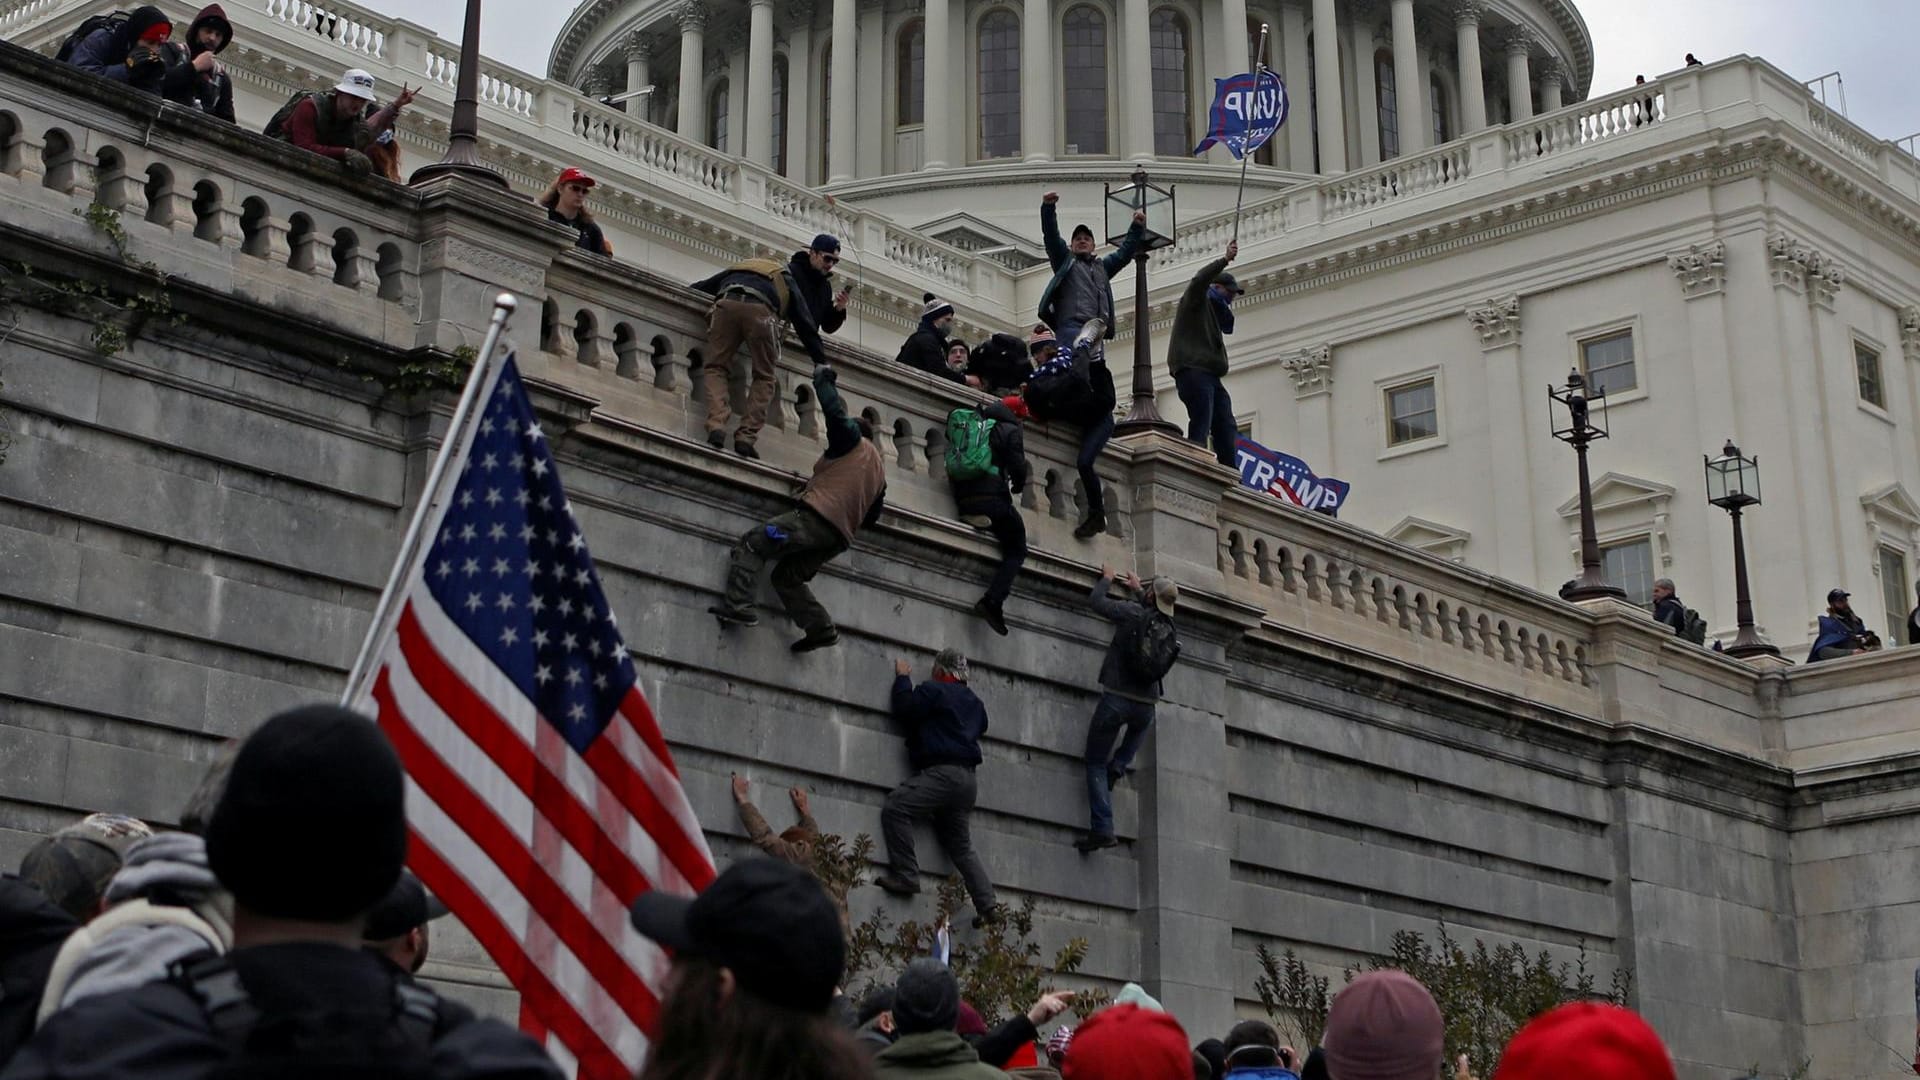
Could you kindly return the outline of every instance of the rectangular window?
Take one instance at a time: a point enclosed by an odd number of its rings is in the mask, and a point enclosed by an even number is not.
[[[1603,571],[1608,582],[1625,590],[1628,602],[1642,607],[1649,606],[1652,601],[1651,591],[1654,579],[1652,550],[1650,538],[1640,537],[1628,541],[1607,545],[1602,548]]]
[[[1880,574],[1888,633],[1882,643],[1889,648],[1906,644],[1906,620],[1913,603],[1910,589],[1906,553],[1896,548],[1881,547],[1878,552]]]
[[[1638,386],[1632,330],[1623,330],[1581,341],[1579,345],[1581,363],[1587,383],[1596,391],[1615,396]]]
[[[1392,57],[1390,53],[1383,51],[1376,54],[1376,86],[1380,151],[1383,160],[1399,157],[1397,91]]]
[[[1855,358],[1859,397],[1861,401],[1879,408],[1885,409],[1885,393],[1881,375],[1880,355],[1878,351],[1860,342],[1855,342]]]
[[[1436,390],[1434,380],[1428,380],[1393,388],[1386,391],[1389,426],[1388,445],[1393,446],[1434,437],[1438,434]]]

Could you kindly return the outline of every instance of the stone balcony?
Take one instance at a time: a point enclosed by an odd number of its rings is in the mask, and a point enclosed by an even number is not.
[[[952,643],[968,650],[994,714],[976,835],[1004,889],[1043,900],[1042,939],[1091,938],[1090,981],[1142,978],[1197,1028],[1216,1029],[1249,997],[1254,943],[1298,946],[1322,972],[1440,917],[1490,939],[1636,969],[1640,998],[1690,1075],[1812,1053],[1831,1077],[1873,1075],[1869,1036],[1897,1044],[1906,1023],[1904,981],[1878,977],[1920,958],[1920,939],[1848,932],[1911,891],[1874,867],[1912,857],[1920,649],[1790,670],[1752,668],[1675,640],[1638,611],[1606,602],[1579,608],[1260,496],[1180,441],[1155,434],[1117,441],[1101,466],[1114,492],[1109,535],[1077,542],[1072,433],[1034,426],[1027,440],[1037,479],[1023,501],[1034,552],[1009,608],[1014,636],[997,639],[964,614],[985,580],[993,545],[954,521],[940,468],[944,416],[970,394],[833,341],[849,406],[873,419],[889,464],[888,513],[818,581],[848,640],[814,661],[794,663],[777,628],[722,638],[705,616],[730,539],[789,496],[823,442],[801,354],[787,350],[764,463],[711,453],[699,439],[703,299],[647,269],[582,254],[523,199],[453,180],[417,189],[354,179],[277,143],[173,109],[14,48],[0,48],[0,263],[121,293],[163,286],[185,324],[129,321],[130,347],[100,356],[84,322],[15,294],[0,412],[15,437],[0,488],[0,856],[76,810],[116,808],[166,821],[219,738],[241,733],[272,709],[338,690],[451,403],[386,391],[397,374],[478,344],[494,293],[522,299],[511,335],[700,818],[724,853],[739,837],[725,788],[729,771],[813,787],[822,822],[839,832],[875,831],[875,806],[903,767],[880,702],[889,658]],[[1104,634],[1080,603],[1102,562],[1181,581],[1186,648],[1136,789],[1119,793],[1120,851],[1083,863],[1068,845],[1083,809],[1078,754]],[[453,936],[432,974],[501,1011],[509,998],[472,943]]]

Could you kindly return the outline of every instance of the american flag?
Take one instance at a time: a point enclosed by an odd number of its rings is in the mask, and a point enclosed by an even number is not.
[[[409,864],[477,937],[522,996],[521,1022],[585,1080],[633,1077],[656,1026],[669,957],[629,925],[628,904],[645,890],[695,894],[714,877],[713,861],[630,659],[511,355],[487,379],[464,459],[450,464],[451,490],[425,528],[424,552],[399,580],[395,617],[355,702],[375,716],[398,750],[408,776]]]

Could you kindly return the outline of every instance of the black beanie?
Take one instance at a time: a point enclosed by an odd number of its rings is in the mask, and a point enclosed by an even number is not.
[[[407,849],[402,770],[394,749],[373,721],[343,708],[316,704],[273,716],[248,737],[235,757],[223,793],[206,829],[208,866],[241,906],[265,916],[344,923],[367,912],[387,894],[399,877]]]
[[[923,957],[910,962],[897,981],[892,1011],[896,1030],[902,1036],[927,1032],[955,1030],[960,1005],[960,994],[957,980],[947,967],[934,959]]]
[[[144,32],[151,27],[162,24],[171,24],[171,20],[157,7],[149,5],[136,8],[131,12],[125,25],[125,35],[128,42],[137,41]]]

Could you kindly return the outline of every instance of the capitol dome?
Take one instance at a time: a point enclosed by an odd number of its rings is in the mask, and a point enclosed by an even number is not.
[[[550,54],[549,76],[602,96],[652,89],[620,103],[631,113],[721,149],[971,247],[1031,231],[1029,197],[995,189],[1011,183],[1060,187],[1123,178],[1136,162],[1148,162],[1157,180],[1179,183],[1182,213],[1231,208],[1240,172],[1222,148],[1196,159],[1190,153],[1205,131],[1213,78],[1244,70],[1262,23],[1271,29],[1264,58],[1290,88],[1292,118],[1254,160],[1249,194],[1378,163],[1586,98],[1593,71],[1592,38],[1571,0],[1045,0],[834,0],[585,0],[566,21]]]

